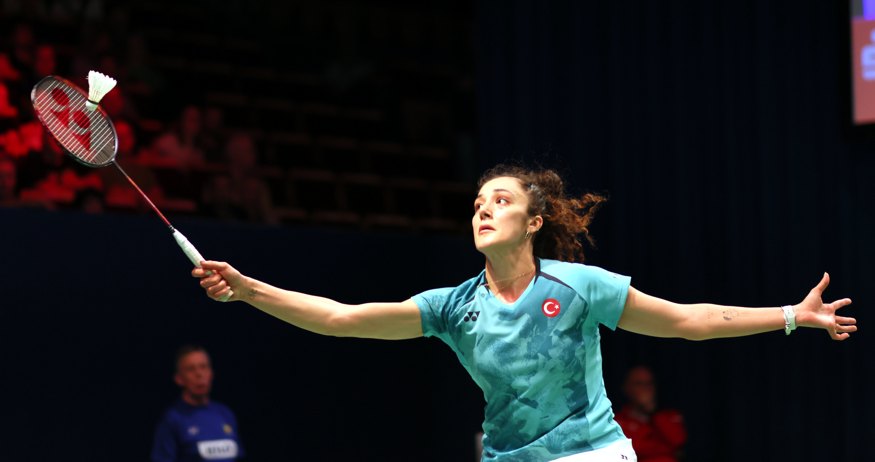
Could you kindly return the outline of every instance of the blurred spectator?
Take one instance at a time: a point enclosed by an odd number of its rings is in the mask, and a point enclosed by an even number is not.
[[[220,162],[224,161],[223,150],[227,142],[227,127],[225,126],[224,113],[221,108],[213,106],[207,106],[203,112],[203,127],[202,131],[201,142],[206,160],[210,162]]]
[[[53,45],[46,44],[42,44],[36,47],[33,69],[33,80],[30,84],[34,84],[40,79],[49,75],[55,75],[57,72],[57,64],[55,48]]]
[[[42,43],[34,47],[34,55],[31,67],[22,69],[23,77],[17,88],[18,98],[15,104],[18,104],[20,109],[24,109],[24,115],[29,119],[33,112],[31,108],[30,94],[34,85],[46,76],[53,75],[63,76],[64,72],[60,70],[55,45]]]
[[[249,133],[239,132],[230,136],[225,147],[225,154],[229,174],[215,175],[205,186],[203,194],[203,203],[208,213],[221,219],[250,221],[274,224],[278,222],[267,185],[258,172],[257,152],[254,140]]]
[[[19,173],[19,184],[22,189],[32,188],[50,171],[66,167],[65,158],[63,149],[51,135],[37,122],[33,122],[21,127],[7,141],[7,145],[15,149],[8,149],[14,157],[18,157]]]
[[[122,118],[132,121],[140,120],[137,109],[131,100],[125,96],[125,89],[116,87],[104,96],[99,105],[113,121]],[[113,74],[106,74],[111,76]]]
[[[115,125],[115,132],[118,137],[118,150],[115,157],[120,157],[139,160],[139,158],[142,154],[140,151],[139,138],[137,135],[137,131],[133,124],[129,122],[126,118],[113,119],[113,125]]]
[[[12,28],[10,40],[11,50],[10,60],[13,67],[20,72],[33,70],[35,46],[35,40],[32,27],[26,23],[18,23]]]
[[[197,346],[183,346],[177,354],[174,382],[181,388],[181,398],[165,412],[156,430],[151,456],[151,462],[177,462],[211,460],[233,461],[243,456],[243,450],[240,443],[236,418],[233,412],[226,406],[211,399],[213,372],[209,356],[204,348]]]
[[[88,190],[103,191],[103,184],[99,174],[96,170],[82,165],[67,157],[62,149],[46,130],[40,130],[41,137],[35,134],[29,138],[38,138],[25,140],[25,144],[35,149],[28,151],[26,156],[21,159],[19,166],[19,179],[22,198],[31,201],[49,201],[64,205],[79,205],[77,194]]]
[[[17,81],[21,79],[21,74],[14,66],[6,53],[0,53],[0,81]]]
[[[130,159],[136,159],[138,156],[137,144],[138,140],[134,126],[124,118],[113,118],[113,124],[115,127],[118,139],[117,157],[118,156]]]
[[[0,80],[0,134],[4,133],[17,127],[18,121],[19,111],[17,107],[10,103],[8,87]]]
[[[41,123],[35,120],[20,124],[17,128],[6,132],[4,143],[8,154],[16,158],[26,157],[29,153],[41,151],[46,148],[46,143],[54,143],[54,140],[43,127]]]
[[[183,109],[178,121],[172,129],[158,136],[154,141],[151,149],[145,160],[149,162],[166,166],[173,166],[185,169],[204,164],[204,156],[200,141],[202,130],[202,114],[198,107],[190,105]]]
[[[26,23],[18,23],[12,29],[10,35],[10,47],[8,59],[14,74],[18,78],[7,79],[6,83],[9,91],[9,101],[21,110],[29,103],[29,97],[30,87],[35,83],[33,74],[34,68],[36,44],[32,27]]]
[[[0,206],[6,206],[17,205],[18,201],[17,174],[17,169],[13,160],[5,156],[0,155]]]
[[[55,45],[48,43],[36,43],[31,26],[27,24],[19,24],[13,32],[12,52],[10,56],[10,64],[14,67],[17,78],[8,82],[11,103],[18,107],[21,112],[21,116],[26,120],[30,119],[32,115],[30,96],[33,85],[48,75],[59,75],[63,73],[58,71],[58,58]]]
[[[616,417],[626,436],[631,439],[639,462],[676,462],[680,460],[687,435],[682,415],[678,411],[670,409],[658,409],[656,397],[656,388],[653,375],[650,369],[644,366],[638,366],[629,370],[626,377],[623,390],[627,401]]]

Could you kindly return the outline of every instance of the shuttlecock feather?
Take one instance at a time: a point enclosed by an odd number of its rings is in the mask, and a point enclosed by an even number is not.
[[[89,72],[87,79],[89,85],[88,100],[85,107],[89,110],[94,111],[103,97],[116,86],[117,81],[114,79],[102,73],[93,70]]]

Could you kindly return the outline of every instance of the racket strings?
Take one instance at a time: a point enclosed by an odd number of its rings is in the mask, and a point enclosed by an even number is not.
[[[56,117],[46,125],[52,133],[57,135],[58,141],[67,149],[79,159],[89,163],[105,163],[105,159],[95,162],[101,154],[102,149],[109,140],[107,136],[107,125],[101,126],[94,132],[89,126],[89,143],[101,147],[97,149],[86,149],[77,138],[75,133],[57,117]],[[37,104],[43,105],[49,98],[53,98],[51,94],[53,90],[57,88],[64,92],[70,99],[66,108],[75,107],[80,103],[84,106],[84,99],[77,92],[73,91],[67,86],[57,82],[52,82],[48,88],[37,97]],[[68,119],[67,124],[76,122]]]
[[[49,129],[52,133],[60,134],[59,139],[62,145],[73,153],[79,159],[92,164],[104,164],[111,159],[111,154],[107,155],[102,151],[113,138],[109,125],[103,122],[95,129],[89,125],[95,121],[90,118],[87,133],[89,137],[89,149],[85,148],[77,138],[75,133],[63,124],[61,120],[56,117],[54,122],[50,124]],[[60,88],[70,99],[67,107],[85,106],[85,98],[65,85],[53,81],[51,86],[43,94],[52,99],[51,92],[54,88]],[[67,124],[76,122],[68,119]]]
[[[41,114],[51,111],[53,97],[52,92],[57,89],[63,92],[69,99],[63,109],[69,111],[66,122],[56,116],[49,118],[46,113],[41,117],[49,131],[53,134],[63,147],[80,160],[90,165],[104,165],[113,160],[115,135],[110,124],[102,117],[90,117],[88,112],[81,110],[88,118],[89,124],[84,133],[78,133],[68,127],[70,123],[77,124],[72,115],[77,107],[85,108],[86,99],[83,94],[62,81],[50,80],[47,86],[37,90],[34,100],[35,106]],[[88,148],[84,145],[77,135],[88,136]]]

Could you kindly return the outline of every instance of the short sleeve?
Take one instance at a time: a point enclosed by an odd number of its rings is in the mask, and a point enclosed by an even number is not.
[[[446,341],[447,339],[447,312],[450,296],[453,290],[452,288],[441,288],[426,291],[411,297],[420,310],[423,335],[426,337],[436,336]]]
[[[177,460],[177,445],[169,418],[165,416],[158,425],[155,432],[150,461],[154,462],[173,462]]]
[[[617,274],[595,266],[583,265],[573,265],[579,268],[574,273],[574,288],[587,302],[591,319],[594,323],[602,324],[612,330],[616,328],[623,311],[631,282],[631,277]]]

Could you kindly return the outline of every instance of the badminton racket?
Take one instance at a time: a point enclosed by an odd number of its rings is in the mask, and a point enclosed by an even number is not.
[[[114,125],[104,110],[98,106],[99,100],[115,86],[115,80],[102,74],[92,71],[88,75],[89,92],[87,93],[70,81],[57,76],[48,76],[39,81],[33,88],[31,94],[31,101],[38,118],[48,131],[70,156],[83,165],[94,168],[98,168],[113,165],[142,197],[169,229],[173,238],[191,262],[198,268],[204,259],[198,251],[181,232],[174,228],[170,222],[154,203],[116,161],[118,138]]]

